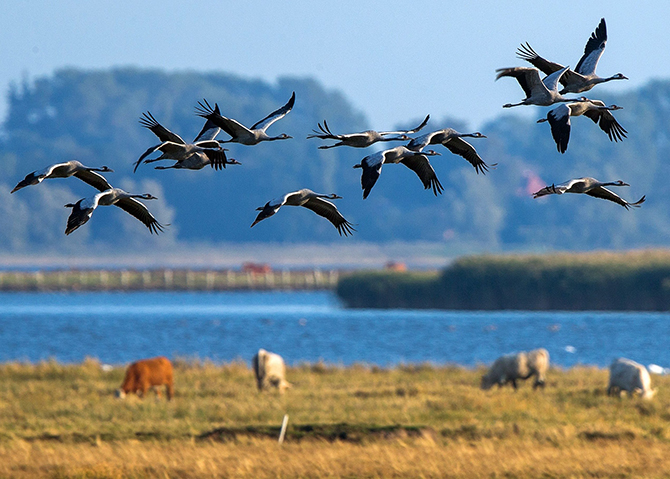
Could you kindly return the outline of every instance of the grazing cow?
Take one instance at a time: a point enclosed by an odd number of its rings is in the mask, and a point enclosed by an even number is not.
[[[252,358],[252,364],[259,390],[264,390],[271,386],[278,388],[281,394],[286,389],[292,386],[285,379],[285,372],[286,368],[283,358],[277,354],[269,352],[263,349],[259,349],[258,353]]]
[[[171,363],[166,357],[156,357],[154,358],[140,360],[131,364],[127,369],[124,381],[117,393],[117,397],[123,398],[129,393],[136,393],[139,397],[144,397],[148,389],[154,388],[159,399],[161,395],[158,387],[165,385],[168,400],[170,400],[174,394],[173,383],[173,368]]]
[[[549,366],[549,353],[544,349],[539,349],[528,352],[521,352],[500,357],[493,364],[487,373],[482,377],[481,384],[482,389],[487,390],[497,383],[500,388],[507,383],[511,383],[514,389],[517,389],[517,379],[527,379],[532,376],[536,377],[532,388],[544,387],[546,378],[546,373]]]
[[[613,361],[610,367],[610,373],[608,389],[608,395],[616,394],[620,395],[622,391],[627,391],[630,397],[636,392],[640,393],[642,398],[647,399],[651,399],[656,391],[651,389],[651,380],[648,370],[642,365],[629,359],[624,358],[620,358]]]

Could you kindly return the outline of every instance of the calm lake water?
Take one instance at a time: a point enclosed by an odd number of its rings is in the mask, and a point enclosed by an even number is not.
[[[388,366],[400,363],[451,363],[469,366],[491,362],[500,355],[514,351],[545,347],[550,353],[552,363],[568,367],[579,363],[606,366],[616,357],[625,356],[646,364],[653,363],[670,368],[670,314],[659,313],[539,312],[463,312],[426,310],[351,310],[343,308],[334,294],[321,292],[235,292],[231,293],[87,293],[65,294],[10,293],[0,294],[0,361],[36,361],[53,358],[62,362],[79,362],[89,355],[105,363],[120,364],[155,355],[207,359],[220,363],[240,359],[248,361],[260,347],[282,354],[289,364],[323,360],[327,363],[348,365],[356,362]]]

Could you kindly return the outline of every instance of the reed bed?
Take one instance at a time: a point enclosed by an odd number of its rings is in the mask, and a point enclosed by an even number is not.
[[[341,277],[336,292],[349,307],[406,308],[426,308],[468,310],[597,310],[670,311],[670,250],[638,250],[625,252],[614,252],[484,255],[464,257],[457,260],[438,275],[420,275],[408,273],[364,272]]]
[[[123,379],[124,367],[106,368],[92,358],[80,364],[66,365],[50,362],[31,364],[12,363],[0,365],[0,477],[400,477],[666,477],[670,466],[670,377],[654,376],[652,380],[659,393],[651,400],[606,396],[607,370],[590,367],[550,370],[545,391],[533,391],[529,381],[515,392],[510,388],[481,391],[478,386],[483,369],[427,364],[383,368],[367,365],[344,367],[321,364],[301,364],[288,368],[288,379],[294,386],[284,394],[256,391],[252,372],[243,361],[221,364],[192,360],[175,360],[176,395],[173,401],[131,397],[122,402],[112,395]],[[281,446],[276,443],[283,414],[290,416],[286,441]]]

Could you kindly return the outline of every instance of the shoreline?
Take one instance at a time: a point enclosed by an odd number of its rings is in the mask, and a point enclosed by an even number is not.
[[[133,292],[154,291],[235,291],[258,290],[329,290],[334,291],[341,275],[351,272],[334,269],[273,270],[263,265],[248,265],[241,270],[225,269],[210,269],[202,270],[162,268],[158,269],[67,269],[28,271],[0,271],[0,292],[44,292],[123,291]]]
[[[416,272],[362,271],[344,277],[338,282],[337,294],[346,306],[351,308],[471,310],[499,311],[504,310],[551,311],[670,311],[670,250],[633,250],[621,252],[479,255],[459,258],[438,274],[425,274]]]

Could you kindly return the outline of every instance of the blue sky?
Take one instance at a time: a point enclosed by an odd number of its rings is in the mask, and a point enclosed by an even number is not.
[[[0,24],[0,116],[6,112],[5,98],[8,84],[45,75],[65,66],[93,69],[121,66],[156,67],[168,70],[222,71],[273,82],[279,76],[312,76],[329,88],[340,90],[367,115],[373,128],[387,129],[400,122],[419,118],[429,113],[437,120],[447,115],[468,121],[473,129],[502,112],[501,104],[520,101],[525,95],[512,78],[494,82],[496,68],[521,65],[514,52],[521,42],[528,41],[538,53],[556,62],[576,66],[588,38],[602,16],[606,18],[609,37],[607,48],[597,70],[602,77],[622,72],[631,80],[611,83],[598,88],[621,91],[637,87],[654,78],[670,78],[668,26],[670,5],[662,1],[629,2],[595,1],[529,2],[511,1],[452,2],[444,1],[352,1],[320,2],[301,0],[291,2],[163,1],[9,1],[4,3]],[[527,107],[523,113],[539,114]]]

